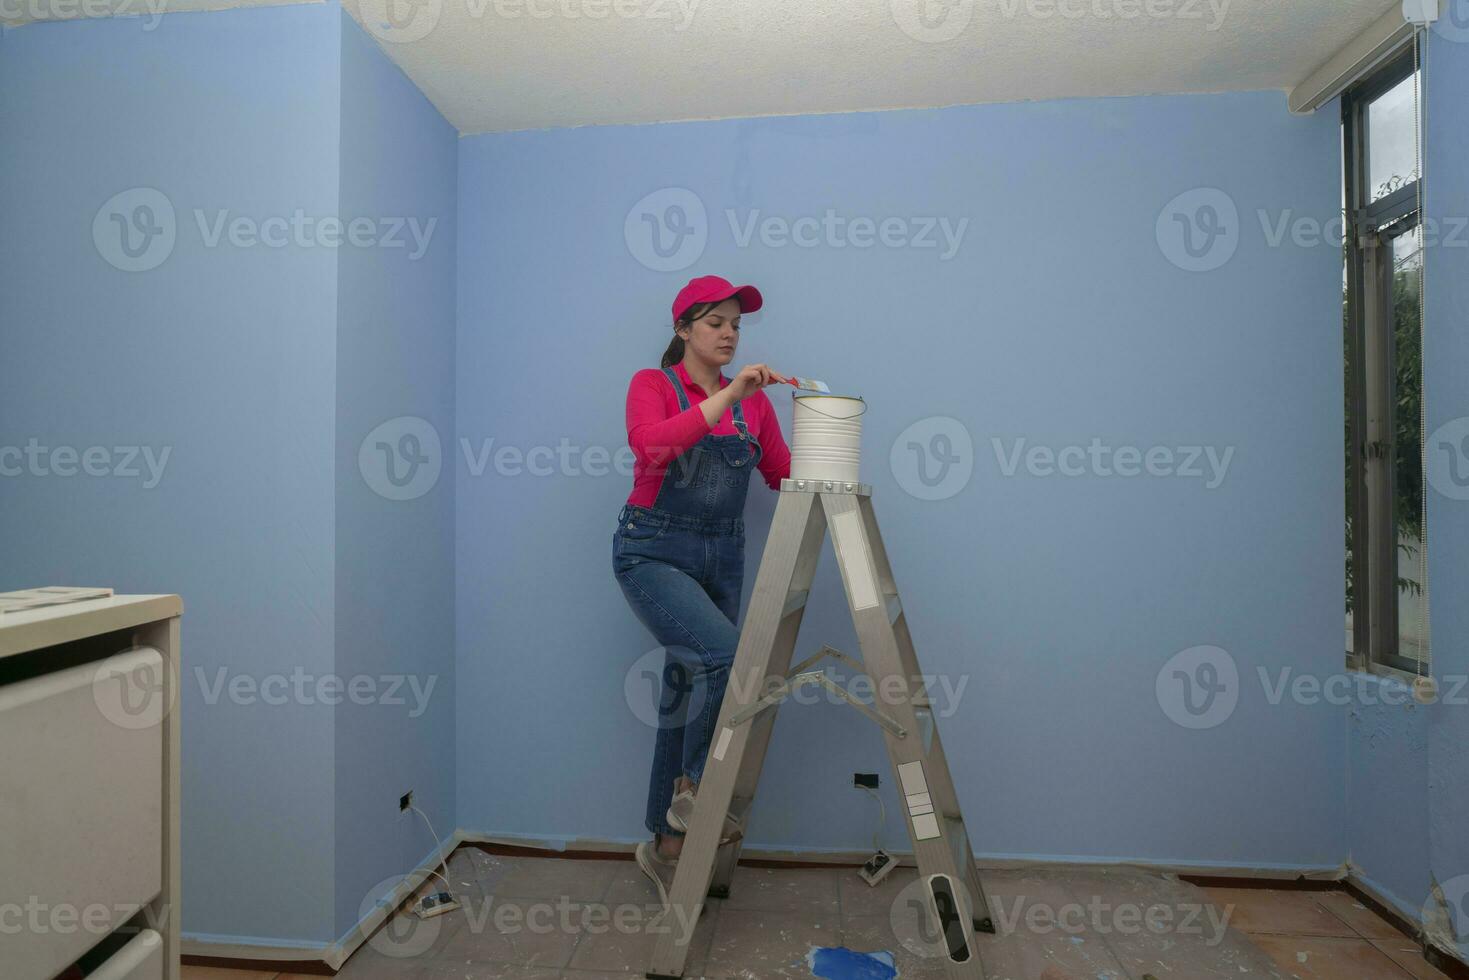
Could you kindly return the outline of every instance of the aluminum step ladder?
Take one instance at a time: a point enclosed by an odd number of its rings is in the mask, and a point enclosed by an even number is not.
[[[750,811],[779,704],[801,685],[820,683],[879,724],[905,803],[906,824],[920,875],[918,925],[952,980],[984,980],[974,933],[994,931],[951,776],[872,505],[870,484],[784,479],[719,714],[719,718],[669,895],[668,922],[696,924],[706,897],[727,898],[743,838],[718,846],[726,810],[745,822]],[[826,645],[791,670],[792,653],[828,527],[861,648],[861,663]],[[661,980],[682,978],[694,928],[662,928],[646,977]],[[838,658],[869,676],[871,691],[884,693],[871,706],[857,702],[821,671],[806,670],[827,655]]]

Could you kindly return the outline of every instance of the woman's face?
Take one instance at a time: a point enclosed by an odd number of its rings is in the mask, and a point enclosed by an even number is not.
[[[731,297],[709,311],[680,333],[684,338],[686,345],[697,356],[710,363],[720,366],[730,363],[738,346],[741,309],[737,298]]]

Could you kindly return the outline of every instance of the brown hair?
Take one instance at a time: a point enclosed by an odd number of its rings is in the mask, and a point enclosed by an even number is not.
[[[668,347],[662,357],[660,367],[665,368],[671,367],[683,360],[685,349],[685,341],[675,333]],[[675,329],[685,326],[690,326],[697,320],[719,305],[716,301],[692,305],[675,323]]]

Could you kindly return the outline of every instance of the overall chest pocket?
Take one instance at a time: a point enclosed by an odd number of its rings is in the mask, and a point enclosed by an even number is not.
[[[729,437],[729,441],[720,444],[719,451],[724,485],[735,488],[743,481],[747,480],[750,471],[755,468],[758,459],[755,448],[750,442],[741,440],[736,437]]]

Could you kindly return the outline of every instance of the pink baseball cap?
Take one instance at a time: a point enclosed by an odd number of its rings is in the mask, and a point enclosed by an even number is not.
[[[683,313],[694,305],[710,302],[721,302],[732,297],[738,297],[742,313],[758,311],[763,304],[763,299],[757,288],[752,285],[735,286],[725,279],[713,275],[693,278],[680,290],[672,305],[673,318],[675,323]]]

